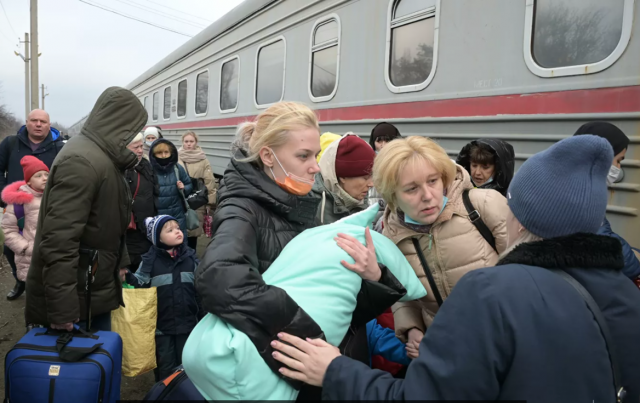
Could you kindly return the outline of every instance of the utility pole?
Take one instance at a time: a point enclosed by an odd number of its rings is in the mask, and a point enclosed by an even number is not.
[[[31,110],[30,93],[30,69],[29,46],[29,34],[25,32],[25,38],[24,42],[20,42],[25,44],[25,56],[15,50],[14,53],[18,56],[22,58],[25,64],[25,119],[26,121]]]
[[[31,110],[39,108],[38,104],[39,98],[38,94],[39,86],[39,67],[38,60],[39,56],[38,45],[38,25],[37,0],[30,0],[30,19],[31,41]]]
[[[42,100],[41,109],[45,110],[45,97],[49,95],[50,94],[46,93],[45,94],[46,88],[43,83],[42,86]]]

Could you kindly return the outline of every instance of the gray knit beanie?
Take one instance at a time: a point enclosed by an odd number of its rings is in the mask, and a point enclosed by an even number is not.
[[[565,139],[528,159],[517,172],[510,185],[507,196],[508,204],[514,215],[523,226],[533,234],[546,239],[564,236],[577,233],[596,233],[602,224],[605,217],[607,201],[607,187],[606,180],[613,158],[613,150],[608,141],[603,138],[591,135],[584,135]]]

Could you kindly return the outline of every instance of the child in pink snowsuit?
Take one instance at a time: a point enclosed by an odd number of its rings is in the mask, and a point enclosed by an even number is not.
[[[49,173],[48,167],[40,160],[32,156],[24,156],[20,162],[23,168],[25,181],[14,182],[6,186],[1,195],[3,201],[8,205],[1,222],[2,229],[5,235],[5,243],[15,254],[15,260],[17,268],[17,276],[20,281],[26,281],[27,275],[31,262],[40,206],[44,189],[46,185]]]

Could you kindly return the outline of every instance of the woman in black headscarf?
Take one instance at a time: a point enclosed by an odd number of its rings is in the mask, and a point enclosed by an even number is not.
[[[374,127],[371,133],[370,139],[369,143],[376,153],[377,153],[389,142],[395,139],[402,137],[400,133],[397,128],[393,125],[389,123],[385,122],[381,122]]]
[[[466,169],[469,173],[472,181],[477,188],[486,189],[492,189],[496,190],[506,197],[507,190],[514,175],[515,161],[515,155],[513,146],[507,142],[499,139],[489,138],[483,138],[473,141],[464,146],[457,157],[456,163]]]

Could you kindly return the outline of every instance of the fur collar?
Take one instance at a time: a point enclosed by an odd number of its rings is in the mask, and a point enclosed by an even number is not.
[[[3,201],[7,204],[15,204],[24,205],[28,204],[32,202],[35,196],[35,191],[28,186],[25,181],[17,181],[6,186],[3,190],[1,196]]]
[[[558,238],[546,239],[541,241],[522,244],[518,246],[505,257],[500,260],[497,265],[516,264],[522,264],[550,269],[580,268],[587,269],[610,269],[619,270],[623,268],[624,262],[621,243],[615,238],[601,235],[580,233]]]

